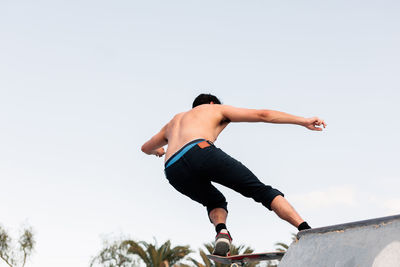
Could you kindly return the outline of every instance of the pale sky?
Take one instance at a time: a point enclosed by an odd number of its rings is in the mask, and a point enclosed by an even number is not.
[[[0,224],[15,236],[21,224],[32,225],[38,242],[28,267],[84,267],[101,248],[103,238],[129,237],[150,242],[156,237],[159,243],[171,238],[173,245],[190,245],[195,250],[214,239],[215,232],[206,215],[205,208],[175,191],[168,183],[163,174],[163,159],[144,155],[139,148],[176,113],[190,109],[193,99],[202,92],[215,94],[226,104],[240,107],[274,109],[302,116],[320,116],[329,124],[325,132],[311,132],[301,126],[241,123],[229,125],[215,144],[246,165],[264,182],[281,190],[311,226],[318,227],[400,213],[399,119],[400,111],[400,2],[395,0],[371,1],[271,1],[267,0],[173,1],[20,1],[2,0],[0,5]],[[219,187],[229,201],[228,227],[237,245],[246,244],[260,252],[274,249],[275,241],[289,242],[296,230],[259,204],[228,189]]]

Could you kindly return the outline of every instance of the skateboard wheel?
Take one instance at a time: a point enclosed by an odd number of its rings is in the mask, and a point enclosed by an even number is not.
[[[240,265],[236,263],[233,263],[229,266],[234,267],[240,267]]]

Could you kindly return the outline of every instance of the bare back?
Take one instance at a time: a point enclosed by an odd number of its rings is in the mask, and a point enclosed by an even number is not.
[[[184,145],[193,140],[202,138],[214,142],[225,127],[228,125],[229,121],[222,114],[220,105],[208,104],[204,104],[185,112],[179,113],[166,125],[165,136],[168,142],[168,146],[165,157],[165,161],[167,160]]]
[[[240,108],[219,104],[202,104],[186,112],[178,114],[155,135],[148,141],[141,148],[144,153],[161,157],[165,154],[165,161],[186,144],[193,140],[202,138],[213,142],[217,139],[219,135],[230,122],[259,122],[302,125],[310,130],[318,131],[322,131],[322,127],[326,128],[326,123],[317,117],[306,118],[292,115],[279,111],[260,109],[252,109]],[[164,145],[168,145],[166,154],[164,149]]]

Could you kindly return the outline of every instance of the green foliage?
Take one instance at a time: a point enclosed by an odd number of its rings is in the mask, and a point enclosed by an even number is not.
[[[276,244],[275,242],[276,250],[278,251],[282,251],[284,252],[288,250],[289,246],[288,244],[281,242],[277,242]],[[297,239],[297,235],[293,233],[292,234],[292,240],[294,243]]]
[[[35,242],[33,234],[33,230],[29,227],[24,228],[16,244],[15,244],[10,236],[4,228],[0,226],[0,259],[4,261],[9,267],[15,267],[19,266],[24,267],[26,263],[28,258],[32,253],[34,248]]]
[[[211,243],[204,244],[204,248],[199,250],[200,261],[188,256],[192,252],[189,246],[180,246],[172,247],[169,240],[159,246],[156,241],[149,243],[144,241],[124,240],[109,244],[105,243],[104,249],[92,261],[90,266],[117,267],[133,267],[137,266],[156,267],[168,267],[172,266],[177,267],[229,267],[230,265],[220,264],[208,259],[207,255],[211,254],[215,246]],[[251,247],[243,245],[236,246],[232,244],[231,249],[231,255],[236,255],[253,253],[254,251]],[[279,260],[270,260],[272,261],[253,262],[247,263],[242,266],[247,267],[253,267],[257,266],[270,267],[278,267]],[[275,243],[278,251],[286,251],[289,246],[282,242]],[[182,263],[181,260],[188,260],[191,264]],[[293,241],[297,238],[293,233]]]
[[[90,264],[91,267],[100,265],[106,267],[130,267],[139,266],[139,265],[132,255],[128,255],[126,247],[121,246],[121,241],[116,241],[112,243],[104,242],[104,247],[97,256],[93,258]]]
[[[214,245],[212,243],[208,243],[204,245],[206,249],[207,253],[203,250],[199,249],[200,256],[203,262],[202,263],[192,258],[188,259],[197,267],[227,267],[231,265],[220,264],[222,263],[217,263],[207,258],[207,255],[212,253],[214,249]],[[246,254],[254,252],[254,250],[253,249],[249,247],[244,245],[236,246],[232,245],[230,253],[233,255]],[[247,267],[253,267],[257,265],[257,261],[252,263],[248,263],[242,266]]]
[[[274,244],[277,251],[287,252],[286,251],[288,250],[289,246],[288,244],[282,242],[278,242]],[[277,267],[279,262],[278,260],[273,260],[275,261],[270,261],[267,266],[268,267]],[[297,240],[297,235],[293,233],[292,234],[292,240],[293,242]]]
[[[127,240],[122,243],[122,245],[127,247],[127,251],[140,257],[141,260],[145,263],[147,267],[166,267],[171,266],[183,259],[192,252],[188,246],[181,246],[171,247],[171,242],[168,240],[158,248],[157,241],[153,244],[145,242],[146,241],[136,242],[131,240]]]
[[[192,252],[188,246],[180,246],[172,247],[169,240],[160,246],[159,247],[155,240],[154,244],[148,243],[144,241],[124,240],[106,246],[92,261],[90,266],[96,266],[95,264],[106,267],[128,267],[139,266],[140,261],[141,262],[148,267],[168,267],[178,263],[179,261],[183,259]],[[187,265],[179,264],[183,267]]]

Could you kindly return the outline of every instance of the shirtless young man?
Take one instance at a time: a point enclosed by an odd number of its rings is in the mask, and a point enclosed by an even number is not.
[[[165,174],[171,185],[178,191],[203,205],[207,208],[209,218],[215,227],[217,234],[213,254],[224,256],[229,254],[231,238],[226,226],[227,210],[227,203],[225,197],[213,186],[211,182],[219,183],[255,200],[276,213],[281,219],[285,220],[294,226],[300,231],[311,227],[300,216],[288,202],[280,191],[262,183],[255,175],[240,162],[234,159],[213,144],[224,128],[231,122],[262,122],[301,125],[311,130],[322,131],[326,126],[325,122],[317,117],[307,118],[300,117],[277,111],[269,110],[261,110],[238,108],[221,104],[217,97],[209,94],[201,94],[194,100],[192,109],[186,112],[179,113],[154,136],[142,146],[142,151],[148,155],[165,156]],[[165,154],[163,146],[169,145]]]

